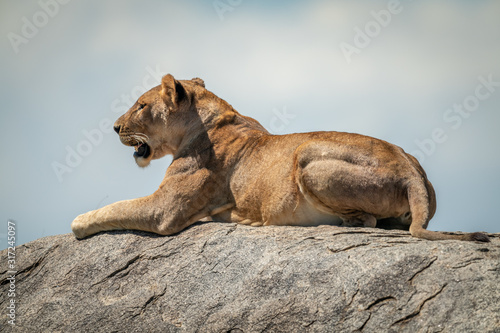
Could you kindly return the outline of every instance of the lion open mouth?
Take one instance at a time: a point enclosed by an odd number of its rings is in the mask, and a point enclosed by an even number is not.
[[[146,143],[140,143],[134,147],[136,151],[134,153],[134,157],[139,158],[137,157],[148,158],[151,152],[151,150],[148,144]]]

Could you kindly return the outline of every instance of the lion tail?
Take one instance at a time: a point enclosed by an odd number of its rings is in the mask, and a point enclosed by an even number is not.
[[[455,240],[474,241],[489,242],[490,240],[486,234],[477,232],[458,235],[447,234],[440,232],[426,230],[429,221],[434,215],[436,208],[435,192],[430,182],[425,177],[418,180],[416,180],[410,183],[407,190],[412,220],[410,227],[410,232],[412,236],[419,238],[430,240]]]

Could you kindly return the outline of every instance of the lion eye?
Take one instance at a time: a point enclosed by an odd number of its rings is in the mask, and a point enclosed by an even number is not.
[[[145,104],[140,104],[138,110],[139,111],[143,109],[145,109],[143,108],[147,105]]]

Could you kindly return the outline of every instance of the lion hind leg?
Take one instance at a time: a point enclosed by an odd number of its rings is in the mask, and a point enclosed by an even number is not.
[[[238,223],[238,224],[251,226],[255,227],[259,227],[265,225],[265,223],[264,222],[260,222],[254,221],[250,219],[246,219],[239,222]]]
[[[374,216],[367,213],[361,212],[356,212],[356,213],[349,216],[341,216],[341,217],[343,221],[342,226],[353,227],[368,227],[372,228],[376,227],[377,221],[375,217]]]

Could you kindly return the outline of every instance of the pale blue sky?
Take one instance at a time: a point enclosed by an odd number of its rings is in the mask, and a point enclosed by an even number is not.
[[[133,149],[122,145],[109,126],[128,106],[130,97],[158,84],[161,74],[171,73],[179,79],[204,78],[207,88],[226,100],[242,113],[254,117],[276,134],[320,130],[331,130],[356,132],[384,139],[418,155],[437,191],[438,211],[429,228],[433,230],[500,232],[500,223],[496,215],[500,191],[500,159],[498,155],[500,108],[500,60],[500,1],[408,1],[391,8],[390,1],[267,1],[70,1],[64,4],[50,0],[20,2],[2,0],[0,4],[0,78],[2,109],[0,116],[0,137],[4,147],[0,173],[0,249],[6,246],[7,219],[16,219],[18,245],[45,236],[70,232],[70,224],[75,216],[119,200],[148,195],[159,186],[171,157],[155,161],[146,169],[138,169],[132,157]],[[68,172],[54,172],[54,165],[65,165]],[[79,151],[86,156],[70,157],[68,151]],[[342,49],[353,52],[348,60]],[[465,111],[454,111],[455,103]],[[290,118],[278,117],[286,111]],[[489,79],[493,84],[483,85]]]

